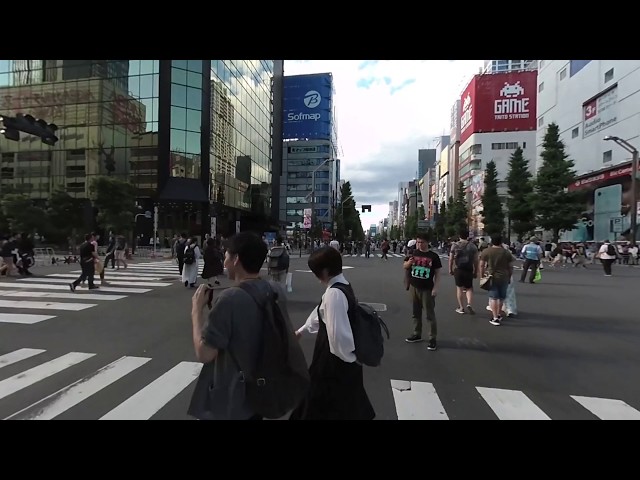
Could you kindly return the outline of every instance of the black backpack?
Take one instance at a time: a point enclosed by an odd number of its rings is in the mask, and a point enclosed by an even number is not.
[[[195,261],[195,248],[194,248],[188,247],[190,248],[187,248],[184,254],[183,261],[184,264],[189,265],[193,264]]]
[[[470,247],[471,243],[467,242],[463,248],[457,250],[455,254],[455,264],[457,268],[465,270],[473,270],[473,263],[474,253],[472,248]]]
[[[613,244],[609,243],[607,249],[607,254],[610,256],[617,256],[617,253],[615,248]]]
[[[334,283],[331,288],[336,288],[343,292],[347,298],[349,306],[348,313],[355,344],[355,354],[358,362],[364,365],[375,367],[380,365],[384,354],[384,343],[383,330],[388,340],[390,337],[388,328],[376,310],[367,304],[358,302],[351,286],[340,283]],[[318,307],[318,315],[320,319],[319,305]]]
[[[248,404],[253,411],[264,418],[271,419],[280,418],[298,406],[306,397],[310,383],[307,363],[290,321],[279,305],[278,294],[271,286],[265,299],[252,283],[242,282],[239,287],[248,293],[257,304],[263,316],[263,337],[257,363],[253,372],[242,368],[231,354],[238,368],[244,375],[246,398]]]

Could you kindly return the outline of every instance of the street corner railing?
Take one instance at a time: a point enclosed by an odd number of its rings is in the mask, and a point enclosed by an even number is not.
[[[52,248],[34,248],[34,266],[49,266],[56,265],[56,260],[55,262],[56,254]]]
[[[154,253],[153,247],[145,246],[137,246],[133,255],[134,258],[157,258],[161,259],[166,258],[171,258],[171,248],[156,248]]]

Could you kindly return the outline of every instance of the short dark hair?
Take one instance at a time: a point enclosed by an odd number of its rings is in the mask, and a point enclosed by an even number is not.
[[[308,260],[308,265],[312,272],[318,277],[324,269],[327,269],[328,276],[333,277],[342,273],[342,256],[334,247],[322,247],[311,254]]]
[[[90,241],[93,235],[94,234],[89,233],[85,235],[85,241]]]
[[[461,229],[459,233],[460,239],[464,239],[465,240],[469,238],[469,233],[468,229]]]
[[[420,239],[428,242],[430,239],[430,237],[428,233],[424,232],[418,232],[416,236],[416,239]]]
[[[235,234],[227,240],[226,248],[229,253],[233,255],[238,255],[239,261],[246,272],[253,274],[259,273],[264,263],[268,250],[266,245],[258,235],[252,232],[246,231]]]
[[[497,246],[501,246],[502,244],[502,236],[500,235],[496,235],[491,237],[491,241],[492,245]]]

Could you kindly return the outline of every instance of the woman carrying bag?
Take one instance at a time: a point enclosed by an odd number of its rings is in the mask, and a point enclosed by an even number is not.
[[[208,293],[208,300],[207,305],[210,311],[212,309],[213,289],[213,285],[220,285],[218,278],[218,276],[223,274],[224,270],[223,263],[224,257],[219,247],[219,240],[208,237],[203,254],[204,265],[202,274],[202,278],[207,281],[208,284],[211,288]]]

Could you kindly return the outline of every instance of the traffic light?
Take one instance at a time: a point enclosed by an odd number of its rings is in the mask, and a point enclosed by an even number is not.
[[[36,119],[30,115],[16,114],[16,117],[0,116],[0,121],[3,125],[0,131],[9,140],[19,141],[19,132],[30,134],[41,138],[42,142],[53,147],[59,139],[54,133],[59,129],[55,124],[49,124],[45,121],[41,119]]]
[[[362,205],[362,211],[363,213],[367,211],[370,212],[371,212],[371,205]]]

